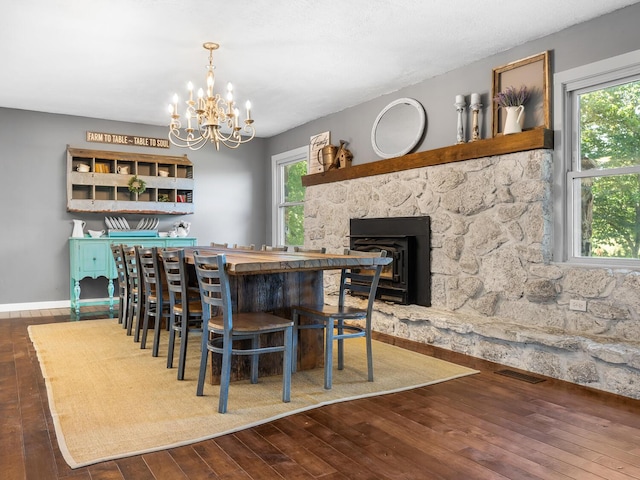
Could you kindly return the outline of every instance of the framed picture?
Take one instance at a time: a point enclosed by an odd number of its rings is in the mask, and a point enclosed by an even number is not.
[[[538,128],[551,128],[550,113],[550,80],[549,51],[540,53],[493,69],[492,96],[492,133],[494,137],[503,133],[505,116],[502,110],[493,99],[498,93],[511,86],[517,89],[524,85],[531,91],[531,95],[525,106],[525,117],[523,130]]]
[[[330,131],[311,136],[310,139],[308,165],[308,174],[320,173],[324,172],[323,160],[320,152],[323,147],[330,144]]]

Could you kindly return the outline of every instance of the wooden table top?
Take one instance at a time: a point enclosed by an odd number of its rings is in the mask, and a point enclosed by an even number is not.
[[[380,257],[356,256],[326,253],[325,254],[315,253],[264,251],[252,251],[218,248],[207,246],[184,247],[187,262],[193,263],[193,251],[199,251],[201,255],[225,253],[228,273],[232,275],[248,275],[303,271],[312,271],[338,269],[349,267],[364,267],[382,264],[387,266],[393,259],[389,257]]]

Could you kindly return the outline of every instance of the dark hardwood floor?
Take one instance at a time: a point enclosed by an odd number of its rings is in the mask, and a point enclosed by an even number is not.
[[[493,373],[501,366],[455,353],[396,339],[398,345],[481,370],[479,374],[409,391],[323,407],[223,437],[175,449],[108,462],[73,470],[66,465],[59,451],[48,406],[45,385],[26,329],[29,324],[69,321],[68,310],[0,313],[0,478],[9,480],[86,479],[332,479],[595,479],[640,479],[640,402],[549,379],[537,385]]]

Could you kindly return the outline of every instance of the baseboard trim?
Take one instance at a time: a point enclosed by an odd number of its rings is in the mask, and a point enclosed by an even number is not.
[[[70,300],[63,300],[61,301],[35,302],[23,303],[4,304],[0,304],[0,312],[11,312],[15,311],[36,310],[50,309],[63,308],[70,308]]]
[[[32,310],[54,309],[61,308],[70,308],[70,300],[61,300],[59,301],[36,302],[5,304],[0,304],[0,312],[8,312]],[[109,304],[109,298],[97,298],[95,299],[80,300],[80,306],[82,306]],[[118,298],[113,298],[114,304],[116,307],[118,303]]]

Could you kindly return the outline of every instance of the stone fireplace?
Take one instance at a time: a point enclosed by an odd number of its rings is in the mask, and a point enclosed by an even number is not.
[[[640,275],[634,270],[581,267],[551,262],[552,199],[551,195],[553,156],[551,149],[539,149],[420,167],[307,186],[305,205],[305,245],[339,252],[350,246],[350,227],[352,219],[400,217],[430,217],[430,260],[431,282],[430,308],[410,300],[407,304],[377,301],[373,329],[392,335],[445,348],[509,366],[640,399]],[[334,302],[336,277],[328,273],[325,277],[326,301]],[[587,312],[579,312],[568,309],[570,299],[586,300]]]

